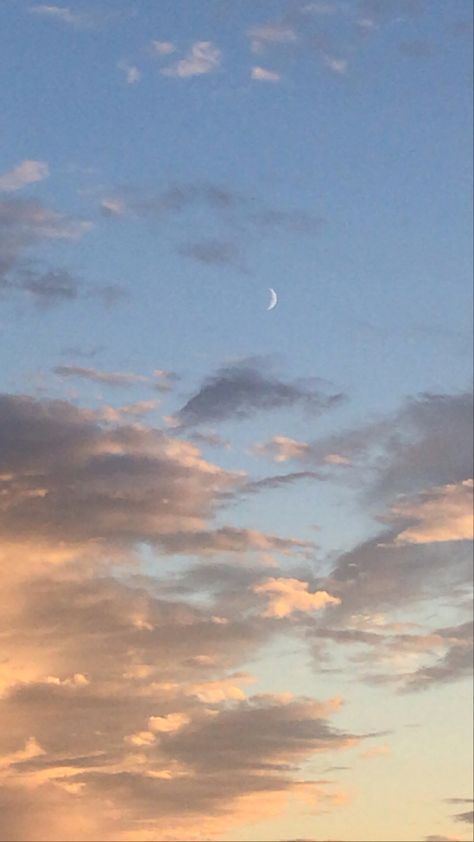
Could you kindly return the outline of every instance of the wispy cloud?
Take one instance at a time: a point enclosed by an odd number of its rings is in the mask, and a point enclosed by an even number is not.
[[[25,160],[9,171],[0,176],[0,192],[14,192],[26,186],[46,179],[49,175],[49,168],[46,162],[35,160]]]
[[[177,48],[175,44],[169,41],[152,40],[152,48],[155,54],[162,56],[167,56],[172,54],[176,52]]]
[[[193,44],[187,56],[178,60],[175,64],[165,67],[160,71],[163,75],[181,78],[188,78],[208,74],[216,71],[220,67],[222,56],[221,50],[214,45],[211,41],[200,41]]]
[[[30,13],[47,18],[58,21],[76,28],[86,28],[92,25],[92,21],[89,15],[73,11],[70,7],[44,4],[29,6]]]
[[[127,84],[132,85],[137,84],[140,80],[142,75],[140,69],[135,65],[124,61],[120,61],[117,66],[119,70],[123,71]]]
[[[294,29],[288,23],[275,21],[252,27],[248,33],[252,51],[256,53],[262,52],[268,46],[274,45],[295,44],[298,40],[298,36]]]
[[[175,378],[175,373],[156,370],[152,376],[136,374],[129,372],[104,371],[88,367],[73,365],[62,365],[54,367],[53,372],[61,378],[77,378],[104,385],[115,387],[126,387],[144,384],[148,385],[159,391],[169,391],[171,384]]]
[[[270,82],[276,82],[280,81],[281,77],[279,73],[270,70],[259,66],[254,66],[251,70],[251,78],[257,81]]]

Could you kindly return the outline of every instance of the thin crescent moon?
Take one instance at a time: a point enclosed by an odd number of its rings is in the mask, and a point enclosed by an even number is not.
[[[278,300],[278,296],[273,288],[269,288],[269,291],[271,295],[271,300],[269,306],[266,308],[268,312],[269,311],[275,308],[277,304]]]

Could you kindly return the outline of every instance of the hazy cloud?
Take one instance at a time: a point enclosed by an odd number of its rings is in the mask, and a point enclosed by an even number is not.
[[[220,65],[222,55],[220,50],[210,41],[200,41],[193,44],[187,56],[179,60],[173,65],[164,68],[160,71],[163,75],[181,78],[188,78],[207,74],[216,71]]]
[[[259,66],[254,66],[251,70],[251,78],[257,81],[270,82],[276,82],[280,81],[281,77],[279,73],[270,70]]]
[[[29,184],[35,183],[43,180],[49,176],[49,169],[46,162],[34,160],[25,160],[12,170],[0,176],[0,192],[14,192]]]

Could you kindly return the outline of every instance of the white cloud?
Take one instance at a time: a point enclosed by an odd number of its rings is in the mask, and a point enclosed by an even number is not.
[[[77,27],[88,25],[89,21],[85,16],[72,11],[69,7],[62,7],[54,5],[41,4],[39,5],[31,6],[28,10],[32,13],[53,19],[55,19],[72,26]]]
[[[44,180],[49,176],[49,168],[46,162],[34,160],[25,160],[13,169],[0,176],[0,191],[5,192],[13,192],[20,189],[26,185]]]
[[[324,58],[324,63],[328,69],[334,73],[339,75],[343,75],[346,73],[348,64],[347,60],[334,57],[335,56],[325,55]]]
[[[119,62],[117,66],[121,70],[125,73],[126,82],[131,85],[135,84],[139,82],[141,78],[141,73],[139,69],[136,65],[131,65],[126,62]]]
[[[182,78],[186,78],[210,73],[216,70],[219,66],[221,62],[221,52],[211,41],[201,41],[193,44],[188,54],[185,58],[179,60],[173,65],[162,70],[162,74]]]
[[[278,82],[281,77],[279,73],[266,69],[260,66],[254,66],[251,71],[251,78],[258,81],[271,82]]]
[[[280,618],[290,616],[294,611],[309,612],[317,610],[331,604],[340,604],[341,600],[325,591],[310,592],[308,583],[297,579],[280,577],[282,578],[269,578],[263,582],[254,586],[253,591],[258,594],[269,594],[269,600],[267,608],[262,616]]]
[[[173,54],[177,49],[174,43],[169,41],[152,40],[152,47],[155,53],[162,56]]]

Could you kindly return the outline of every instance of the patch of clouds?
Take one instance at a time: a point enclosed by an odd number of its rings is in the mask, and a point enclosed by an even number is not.
[[[216,71],[220,66],[222,58],[222,54],[220,49],[210,41],[200,41],[194,43],[191,47],[188,55],[173,64],[162,69],[161,72],[164,75],[179,78],[188,78],[205,75]]]
[[[42,181],[49,176],[49,168],[47,163],[43,161],[33,160],[25,160],[11,170],[0,176],[0,192],[14,192],[28,185]]]

